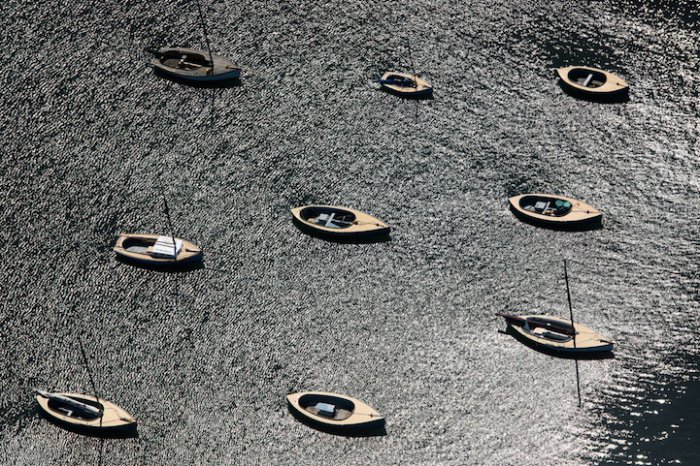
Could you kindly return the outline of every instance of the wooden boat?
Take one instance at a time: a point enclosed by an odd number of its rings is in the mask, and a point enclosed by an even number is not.
[[[572,326],[571,321],[564,319],[543,315],[524,315],[520,316],[506,313],[497,313],[496,315],[504,317],[508,326],[520,336],[536,346],[553,351],[571,353],[611,352],[614,347],[614,342],[582,324],[576,323]]]
[[[351,238],[386,235],[390,232],[390,228],[387,224],[376,218],[359,211],[345,207],[318,205],[310,205],[291,209],[294,220],[299,227],[310,233],[339,238]]]
[[[594,68],[582,66],[569,66],[557,70],[562,86],[567,90],[576,94],[588,97],[597,97],[601,98],[612,97],[626,97],[629,92],[629,86],[623,79],[613,74],[606,71]]]
[[[345,431],[368,430],[382,428],[386,420],[377,411],[361,401],[344,395],[322,392],[302,392],[288,395],[287,400],[289,410],[297,417],[303,421],[326,430],[341,432]]]
[[[151,266],[164,266],[189,263],[202,260],[203,252],[201,248],[188,241],[176,238],[175,243],[177,247],[173,248],[173,237],[153,234],[120,234],[113,249],[117,255],[127,260]]]
[[[534,193],[515,196],[509,199],[510,207],[516,216],[525,221],[536,224],[556,228],[566,228],[571,229],[600,227],[602,222],[602,213],[593,207],[578,200],[562,196],[549,194]]]
[[[126,411],[120,407],[108,401],[82,394],[66,393],[52,393],[36,389],[36,399],[42,412],[52,420],[61,425],[95,434],[106,434],[118,431],[128,431],[136,428],[136,420]]]
[[[242,70],[232,61],[218,55],[197,49],[177,47],[168,47],[150,51],[155,55],[150,64],[159,72],[168,77],[180,80],[203,83],[209,83],[225,81],[239,78]]]
[[[392,93],[406,97],[423,97],[432,94],[433,88],[427,81],[415,75],[401,72],[390,71],[385,73],[379,81],[382,89]]]

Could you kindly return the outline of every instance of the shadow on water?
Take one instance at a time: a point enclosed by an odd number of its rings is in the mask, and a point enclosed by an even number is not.
[[[414,101],[430,100],[434,100],[433,93],[427,94],[418,95],[406,94],[398,93],[384,87],[380,87],[380,90],[385,93],[403,99]]]
[[[194,88],[209,89],[215,88],[220,89],[233,88],[242,86],[242,82],[240,78],[234,78],[226,80],[213,82],[197,82],[168,75],[160,71],[156,68],[153,68],[154,74],[161,78],[166,79],[172,82]]]
[[[99,442],[98,453],[98,466],[102,466],[104,463],[104,446],[105,442],[104,438],[101,438]]]
[[[111,429],[107,429],[103,431],[97,431],[93,429],[82,428],[80,427],[65,423],[46,415],[42,410],[36,408],[35,412],[36,412],[53,425],[65,430],[81,435],[91,437],[105,439],[115,439],[138,438],[138,430],[135,424],[125,427]]]
[[[354,238],[344,238],[328,237],[321,234],[310,234],[313,236],[324,240],[328,242],[342,244],[365,244],[380,243],[384,243],[392,241],[392,238],[388,235],[379,235],[369,236]]]
[[[312,228],[298,220],[294,216],[293,221],[294,225],[302,232],[309,235],[329,242],[345,244],[358,244],[379,243],[392,241],[392,239],[389,232],[369,232],[344,236],[338,236],[330,235],[322,231]]]
[[[387,434],[386,428],[384,424],[378,427],[360,427],[352,429],[345,428],[341,429],[336,428],[315,422],[292,409],[288,411],[300,422],[309,427],[322,432],[334,435],[346,437],[371,437],[386,436]]]
[[[579,222],[546,223],[522,214],[521,212],[511,207],[510,208],[511,211],[520,221],[537,227],[560,231],[589,231],[602,229],[602,218],[595,219]]]
[[[561,79],[559,79],[558,84],[562,91],[569,96],[578,100],[588,101],[603,104],[621,104],[628,103],[630,100],[629,93],[608,95],[604,94],[599,95],[593,94],[585,94],[577,91],[565,85]]]
[[[369,235],[350,237],[338,237],[330,236],[314,230],[304,228],[304,227],[297,225],[297,227],[301,232],[309,235],[315,238],[321,239],[328,242],[340,244],[362,244],[383,243],[392,241],[390,234],[374,235]]]
[[[499,333],[510,335],[518,341],[529,348],[546,355],[562,359],[581,360],[596,360],[615,359],[615,356],[613,352],[583,353],[575,354],[553,350],[540,346],[525,338],[517,332],[513,331],[509,325],[506,330],[499,330]]]
[[[178,273],[185,273],[206,268],[203,261],[192,262],[180,264],[156,265],[152,265],[131,261],[117,255],[116,261],[122,264],[142,269],[160,272],[177,274]]]

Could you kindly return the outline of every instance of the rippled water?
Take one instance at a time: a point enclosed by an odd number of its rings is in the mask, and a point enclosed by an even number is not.
[[[698,3],[693,1],[525,2],[214,2],[205,4],[214,50],[239,62],[245,73],[240,85],[222,89],[191,88],[156,78],[146,66],[145,45],[204,45],[193,4],[186,2],[36,2],[5,0],[0,5],[4,25],[2,81],[1,240],[0,362],[4,372],[0,402],[0,462],[10,464],[544,464],[697,463],[698,423],[690,413],[698,407],[698,214],[700,187],[698,152]],[[615,359],[580,362],[583,406],[577,408],[574,362],[542,355],[497,332],[504,324],[492,314],[503,309],[567,313],[560,259],[571,258],[572,295],[577,319],[619,341]],[[76,343],[79,334],[85,343],[100,395],[126,408],[139,419],[139,438],[101,441],[62,431],[39,417],[29,388],[90,392],[90,384]],[[283,398],[289,392],[318,389],[352,394],[387,416],[386,437],[338,438],[307,429],[287,413]],[[177,234],[209,249],[205,268],[182,274],[156,273],[115,262],[110,246],[121,231],[165,231],[160,189],[167,193]],[[393,225],[392,241],[378,244],[334,244],[305,236],[292,225],[289,208],[306,203],[339,203],[373,214]],[[506,208],[506,197],[532,191],[557,192],[589,202],[605,213],[603,230],[566,234],[519,223]],[[553,69],[577,61],[618,73],[633,86],[629,103],[608,106],[571,99],[557,87]],[[379,92],[373,82],[388,68],[408,69],[407,38],[417,71],[435,85],[434,99],[413,103]]]

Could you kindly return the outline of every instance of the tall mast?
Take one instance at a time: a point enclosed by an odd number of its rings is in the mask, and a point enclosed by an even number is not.
[[[81,340],[79,336],[78,338],[79,346],[83,359],[92,387],[95,398],[99,406],[99,399],[94,380],[91,372],[89,367],[88,360]]]
[[[199,0],[196,0],[196,4],[198,9],[201,25],[202,24],[204,35],[211,62],[211,72],[213,75],[214,67],[214,62],[209,40],[208,35],[206,24],[201,6]]]
[[[568,303],[570,312],[570,316],[571,324],[573,330],[573,334],[572,339],[574,347],[574,353],[576,350],[576,330],[574,324],[574,319],[573,315],[569,284],[567,268],[567,261],[568,260],[564,259],[564,269]],[[580,389],[578,360],[579,359],[575,358],[576,376],[577,383],[578,401],[578,406],[581,407],[581,396]]]
[[[176,241],[174,233],[174,230],[166,197],[164,192],[161,187],[161,193],[163,198],[164,206],[164,211],[167,220],[173,244],[173,260],[177,260],[177,252]]]
[[[567,265],[567,261],[568,260],[564,259],[564,269],[566,286],[568,303],[569,308],[570,312],[570,318],[572,327],[574,327],[574,319],[573,315],[571,298],[568,278]],[[576,342],[575,337],[573,341],[574,343],[574,348],[576,348]]]
[[[412,74],[413,75],[414,87],[417,86],[415,68],[412,56],[410,45],[410,39],[407,39],[407,45]]]

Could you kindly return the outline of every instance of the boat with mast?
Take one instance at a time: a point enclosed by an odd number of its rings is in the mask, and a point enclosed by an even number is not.
[[[117,256],[129,262],[154,267],[171,267],[198,262],[203,259],[204,251],[192,242],[175,237],[174,230],[166,197],[162,192],[164,206],[164,210],[170,231],[170,235],[135,233],[123,233],[119,235],[113,249]]]
[[[43,414],[55,423],[59,425],[97,435],[108,435],[128,432],[136,427],[136,421],[132,415],[122,408],[113,403],[96,396],[92,397],[88,395],[75,393],[51,392],[35,389],[37,402]]]
[[[519,315],[501,312],[495,314],[504,318],[509,330],[515,333],[516,337],[522,338],[525,342],[546,350],[562,353],[578,354],[583,353],[601,353],[614,351],[614,341],[604,336],[584,325],[574,321],[568,279],[568,275],[565,260],[564,267],[567,295],[570,313],[570,320],[546,315]]]
[[[227,81],[240,78],[241,70],[237,64],[230,60],[212,52],[205,20],[199,0],[195,0],[207,47],[206,51],[191,48],[179,47],[147,48],[146,51],[151,53],[155,56],[151,61],[151,66],[159,73],[169,78],[194,83],[214,83]]]
[[[35,389],[36,400],[43,415],[56,424],[65,428],[90,435],[105,436],[119,436],[131,434],[135,432],[137,425],[135,418],[125,410],[113,403],[103,399],[98,396],[94,380],[90,371],[86,355],[80,339],[78,339],[80,349],[93,391],[94,396],[76,393],[60,392],[51,392]]]

